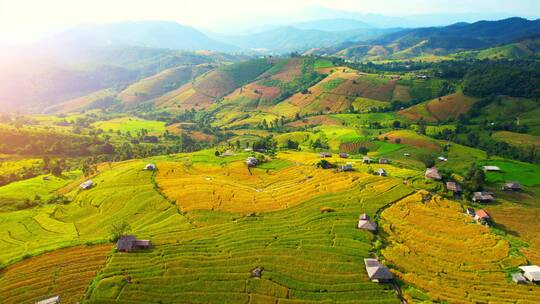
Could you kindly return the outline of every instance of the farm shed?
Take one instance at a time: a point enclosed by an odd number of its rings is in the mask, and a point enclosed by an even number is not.
[[[136,237],[132,235],[128,235],[126,236],[122,236],[117,242],[116,249],[120,252],[128,252],[136,250],[146,249],[150,249],[152,246],[151,241],[147,240],[140,240],[136,239]]]
[[[93,185],[93,181],[92,180],[88,180],[80,184],[80,188],[84,190],[90,189]]]
[[[364,260],[367,274],[368,274],[369,279],[373,281],[374,282],[388,282],[392,280],[393,276],[388,267],[381,265],[378,260],[371,258],[365,258]]]
[[[390,162],[390,160],[385,158],[380,158],[379,160],[379,164],[389,164]]]
[[[254,157],[249,157],[246,159],[246,163],[248,167],[253,167],[257,165],[258,164],[258,160]]]
[[[521,284],[526,283],[527,279],[520,273],[515,273],[513,274],[512,275],[512,281],[514,281],[516,283]]]
[[[377,170],[377,174],[380,176],[387,176],[387,172],[382,168],[380,168]]]
[[[532,282],[540,282],[540,267],[535,265],[532,265],[528,266],[523,266],[519,267],[523,272],[523,276],[527,279]]]
[[[480,202],[482,203],[495,201],[492,193],[490,192],[475,192],[474,191],[472,200],[475,202]]]
[[[332,157],[332,154],[328,152],[322,152],[318,155],[322,158],[328,158]]]
[[[451,191],[455,193],[461,193],[462,191],[461,187],[458,183],[454,182],[447,182],[446,185],[448,191]]]
[[[341,170],[344,171],[352,171],[353,169],[353,165],[351,163],[347,163],[347,164],[342,165]]]
[[[362,160],[362,161],[364,164],[368,164],[372,162],[372,159],[370,157],[366,156],[364,156]]]
[[[45,299],[35,302],[35,304],[56,304],[60,303],[60,297],[61,296],[58,295]]]
[[[371,222],[369,216],[365,213],[360,215],[357,228],[359,229],[371,231],[376,231],[377,227],[376,223]]]
[[[506,182],[503,186],[502,190],[509,191],[520,191],[522,189],[520,183],[518,182]]]
[[[343,152],[339,154],[339,157],[342,158],[349,158],[349,154],[345,153],[344,154]]]
[[[144,168],[144,170],[153,171],[157,169],[156,165],[152,163],[147,164]]]
[[[491,219],[491,218],[487,212],[485,210],[481,209],[482,210],[478,210],[475,214],[475,219],[478,220],[484,220],[486,221]]]
[[[425,178],[435,180],[442,180],[442,177],[438,171],[436,167],[434,167],[426,169],[425,174]]]
[[[502,170],[497,166],[484,166],[483,169],[484,171],[489,172],[499,172]]]
[[[476,213],[474,209],[470,207],[469,206],[466,210],[466,214],[472,217],[475,217],[476,215]]]

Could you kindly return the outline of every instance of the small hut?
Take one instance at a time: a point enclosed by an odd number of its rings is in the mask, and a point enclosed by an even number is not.
[[[144,168],[144,170],[153,171],[157,169],[157,166],[156,165],[152,163],[148,163]]]
[[[377,226],[376,223],[370,221],[370,219],[368,215],[364,213],[360,215],[357,227],[359,229],[371,231],[375,231],[377,230]]]
[[[136,237],[132,235],[127,235],[119,238],[117,242],[116,247],[117,251],[122,252],[128,252],[145,249],[150,249],[152,246],[151,241],[147,240],[140,240],[136,239]]]
[[[328,152],[322,152],[318,155],[322,158],[328,158],[332,157],[332,154]]]
[[[390,160],[385,158],[380,158],[379,160],[379,164],[389,164],[390,162]]]
[[[60,303],[60,296],[58,295],[52,297],[38,301],[35,302],[35,304],[56,304]]]
[[[507,191],[520,191],[522,189],[520,183],[518,182],[507,182],[503,185],[502,190]]]
[[[342,164],[341,169],[343,171],[353,171],[353,165],[352,163],[348,163],[343,165]]]
[[[462,192],[461,186],[458,183],[454,182],[447,182],[446,185],[447,190],[450,191],[454,192],[454,193],[458,194]]]
[[[476,211],[475,216],[475,220],[480,221],[482,221],[487,222],[491,220],[491,218],[487,212],[485,210],[481,209],[481,210]]]
[[[442,180],[442,177],[438,171],[436,167],[434,167],[426,169],[425,174],[425,178],[433,180]]]
[[[383,282],[388,282],[393,280],[393,276],[388,267],[381,265],[378,260],[371,258],[366,258],[364,259],[366,270],[368,276],[371,281],[380,283]]]
[[[380,168],[377,170],[377,174],[382,177],[383,177],[387,176],[387,172],[382,168]]]
[[[365,164],[369,164],[373,161],[372,160],[370,157],[366,156],[365,155],[362,159],[362,162]]]
[[[258,162],[257,158],[253,157],[252,158],[251,156],[246,159],[246,163],[248,167],[255,167],[258,163]]]
[[[502,170],[497,166],[493,166],[487,165],[489,166],[483,166],[483,170],[487,172],[499,172]]]
[[[472,200],[475,202],[484,203],[486,203],[494,201],[494,198],[492,193],[483,191],[484,192],[475,192],[474,191]]]
[[[342,158],[349,158],[349,154],[343,152],[339,154],[339,157]]]
[[[522,273],[513,273],[512,276],[512,281],[518,284],[524,284],[528,281],[527,280],[523,275]]]
[[[469,206],[466,210],[466,214],[474,218],[476,215],[476,213],[474,209],[470,207]]]
[[[84,190],[86,190],[92,188],[94,184],[92,180],[88,180],[80,184],[80,188]]]
[[[532,265],[528,266],[523,266],[519,267],[522,271],[523,272],[523,276],[528,280],[534,283],[539,282],[540,282],[540,267],[535,265]]]

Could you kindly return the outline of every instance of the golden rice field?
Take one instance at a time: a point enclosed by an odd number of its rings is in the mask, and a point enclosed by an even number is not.
[[[381,251],[393,268],[394,273],[409,284],[426,292],[434,302],[463,303],[537,303],[540,298],[540,288],[523,285],[517,285],[510,281],[508,274],[518,266],[528,263],[525,258],[511,250],[508,242],[492,233],[488,228],[477,224],[464,214],[460,205],[455,202],[435,197],[424,203],[421,198],[428,192],[420,192],[404,199],[382,212],[382,228],[387,235],[386,240],[388,246]]]
[[[236,162],[225,167],[217,166],[196,164],[188,167],[181,163],[159,163],[160,169],[156,180],[162,192],[170,199],[175,201],[183,210],[204,209],[234,212],[257,212],[277,210],[290,207],[315,197],[347,190],[358,185],[361,180],[366,178],[366,174],[356,173],[338,173],[333,170],[318,169],[312,166],[296,165],[275,171],[269,171],[258,169],[248,169],[244,163]]]
[[[111,244],[104,245],[83,246],[61,249],[35,257],[27,259],[19,263],[0,271],[0,303],[7,304],[16,304],[31,303],[51,296],[60,295],[62,303],[75,303],[83,297],[87,288],[98,272],[105,266],[107,258],[113,248]]]

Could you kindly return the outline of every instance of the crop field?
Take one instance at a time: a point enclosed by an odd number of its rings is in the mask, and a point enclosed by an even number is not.
[[[367,112],[374,109],[384,109],[389,107],[390,103],[383,101],[376,100],[367,98],[358,97],[352,102],[352,106],[353,106],[355,110],[362,112]]]
[[[295,121],[287,124],[287,126],[296,127],[310,126],[319,125],[341,125],[342,123],[338,120],[331,117],[327,115],[320,115],[318,116],[312,116],[305,118],[301,120]]]
[[[63,303],[75,303],[83,297],[87,288],[96,275],[105,264],[108,256],[111,252],[112,244],[105,245],[81,246],[61,249],[35,257],[30,258],[0,271],[0,302],[6,304],[16,304],[31,303],[51,296],[60,295]]]
[[[524,257],[510,249],[510,245],[506,240],[489,232],[488,228],[477,224],[464,214],[460,204],[435,197],[424,203],[422,197],[428,193],[421,192],[406,198],[382,212],[382,226],[387,236],[388,246],[382,250],[384,257],[394,268],[397,275],[406,282],[421,290],[425,290],[432,301],[454,303],[536,303],[540,297],[540,289],[523,285],[518,285],[510,281],[509,272],[515,271],[516,267],[527,263]],[[414,301],[413,295],[406,294],[410,301]]]
[[[526,186],[530,187],[540,185],[540,167],[539,165],[515,161],[499,159],[493,159],[491,160],[485,160],[479,163],[482,165],[491,165],[500,167],[502,172],[488,172],[486,175],[487,181],[494,183],[503,183],[509,181],[517,181]]]
[[[451,119],[456,119],[459,115],[467,113],[476,100],[475,98],[466,96],[461,93],[454,93],[456,94],[449,95],[429,101],[425,103],[418,104],[406,109],[400,111],[399,114],[408,119],[415,121],[421,118],[428,122],[434,122],[447,121]]]
[[[100,121],[93,124],[96,128],[106,131],[112,130],[113,132],[120,131],[124,133],[129,132],[134,135],[141,131],[141,129],[145,129],[151,134],[160,134],[164,132],[166,128],[165,127],[165,122],[146,120],[135,117],[120,117],[122,118],[117,118],[107,121]]]
[[[331,170],[316,169],[312,166],[292,165],[273,171],[255,168],[250,170],[242,162],[236,162],[225,167],[193,164],[187,168],[181,163],[163,163],[159,165],[161,169],[156,178],[158,185],[163,193],[170,199],[174,201],[185,211],[197,209],[218,210],[232,212],[256,212],[277,210],[291,207],[309,199],[323,195],[344,191],[350,188],[358,186],[367,176],[363,174],[349,173],[337,173]]]
[[[334,114],[329,116],[336,119],[341,121],[348,126],[361,127],[368,126],[370,123],[377,122],[384,127],[389,127],[395,121],[399,121],[403,120],[394,113],[364,113],[360,114]]]
[[[177,231],[189,228],[189,224],[185,218],[179,214],[177,208],[165,199],[156,190],[152,180],[152,173],[141,170],[146,164],[142,161],[131,161],[115,164],[110,169],[107,165],[102,168],[103,172],[93,178],[96,185],[89,190],[83,191],[78,189],[79,180],[65,187],[68,192],[64,195],[73,202],[64,205],[60,204],[47,205],[24,210],[0,213],[0,265],[10,264],[25,255],[35,255],[61,247],[72,246],[92,242],[102,242],[108,239],[111,225],[123,221],[127,221],[133,229],[134,233],[149,237],[156,233],[167,231]],[[37,186],[34,191],[41,191]],[[10,187],[12,184],[0,188]]]
[[[497,193],[497,200],[500,203],[490,207],[490,214],[496,223],[513,237],[519,238],[520,242],[526,242],[525,246],[520,246],[520,250],[527,258],[531,263],[539,265],[540,261],[540,236],[538,232],[540,229],[540,207],[538,204],[537,186],[533,191],[507,192],[501,191]]]
[[[19,159],[10,157],[0,157],[0,176],[7,176],[11,174],[16,174],[20,172],[24,171],[25,167],[27,169],[35,167],[39,167],[43,166],[43,160],[38,158]]]
[[[57,177],[50,175],[44,175],[24,180],[13,182],[7,185],[0,187],[0,211],[15,210],[26,208],[31,201],[45,202],[55,196],[57,191],[83,174],[79,171],[64,173],[63,177]]]
[[[373,215],[380,206],[408,195],[411,191],[396,179],[371,176],[360,177],[358,187],[350,187],[344,191],[309,199],[286,210],[248,215],[243,215],[197,210],[190,211],[186,214],[198,228],[179,233],[163,234],[154,239],[156,247],[150,251],[131,254],[115,254],[97,279],[87,298],[89,303],[127,303],[134,301],[209,303],[324,303],[328,302],[351,303],[398,303],[395,293],[387,285],[368,282],[362,259],[368,255],[372,234],[357,230],[355,226],[359,213],[364,212]],[[263,270],[260,278],[250,278],[250,270],[260,266]],[[335,212],[321,213],[322,207],[331,208]],[[125,282],[126,275],[132,278],[131,285]]]
[[[492,136],[495,140],[505,142],[513,146],[519,147],[532,146],[540,147],[540,137],[532,135],[520,133],[511,132],[507,131],[500,131],[492,134]]]
[[[379,140],[386,138],[392,143],[396,143],[396,140],[399,139],[400,143],[415,147],[427,149],[434,151],[439,151],[442,149],[440,143],[434,139],[431,138],[424,135],[418,134],[413,131],[409,130],[395,130],[397,131],[392,131],[379,136]]]

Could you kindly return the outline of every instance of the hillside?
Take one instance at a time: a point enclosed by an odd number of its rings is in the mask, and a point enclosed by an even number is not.
[[[416,121],[417,120],[422,119],[428,122],[444,122],[457,119],[461,115],[467,114],[476,100],[475,98],[466,96],[461,93],[450,94],[433,100],[418,104],[398,112],[402,116],[408,119]]]
[[[319,54],[330,53],[349,58],[364,59],[402,59],[411,58],[428,54],[441,55],[463,50],[470,50],[494,47],[503,44],[508,44],[527,37],[540,34],[540,21],[520,18],[510,18],[497,21],[481,21],[473,23],[458,23],[449,26],[408,29],[386,34],[368,41],[350,41],[327,49],[322,48],[313,52]],[[480,57],[489,56],[485,52]],[[494,52],[500,52],[500,48]]]

